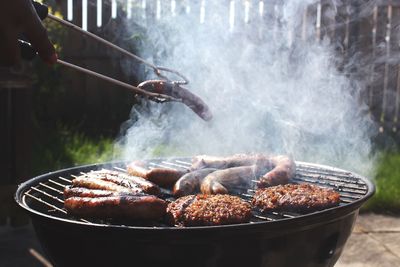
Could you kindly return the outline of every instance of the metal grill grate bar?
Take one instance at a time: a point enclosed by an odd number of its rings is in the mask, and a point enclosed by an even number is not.
[[[64,185],[54,181],[55,180],[49,179],[48,181],[54,184],[63,188],[67,187],[65,186],[67,185]]]
[[[47,193],[47,192],[41,190],[36,187],[32,187],[32,189],[36,191],[41,193],[42,194],[63,204],[64,204],[64,201],[52,195]]]
[[[175,162],[185,165],[189,167],[191,166],[191,163],[189,162],[184,161],[180,160],[175,160]]]
[[[114,169],[121,172],[127,173],[127,170],[123,168],[117,167],[114,166],[113,169]]]
[[[72,183],[71,180],[61,177],[58,178],[66,182],[71,183]]]
[[[62,208],[60,208],[46,201],[39,197],[33,195],[29,193],[30,189],[28,191],[24,193],[24,195],[29,197],[34,200],[46,206],[51,208],[56,211],[58,211],[64,214],[64,215],[68,215],[67,211],[66,211]],[[52,199],[53,199],[58,202],[64,204],[64,200],[62,200],[38,188],[40,186],[34,186],[30,188],[37,193],[41,194]],[[63,192],[41,182],[40,181],[39,185],[58,193],[63,195]],[[89,224],[93,223],[83,218],[79,218],[78,220]],[[65,181],[71,181],[64,178],[60,177],[57,177]],[[49,213],[52,210],[48,210]]]
[[[43,183],[40,183],[38,184],[49,189],[60,194],[64,194],[63,193],[62,191],[49,186]]]
[[[41,203],[53,209],[61,212],[65,214],[67,214],[67,212],[66,211],[55,206],[39,198],[34,196],[27,192],[25,192],[25,195],[28,196],[33,199],[40,202]]]
[[[168,166],[181,168],[185,169],[189,169],[188,167],[178,164],[172,162],[162,161],[162,163],[167,165]]]

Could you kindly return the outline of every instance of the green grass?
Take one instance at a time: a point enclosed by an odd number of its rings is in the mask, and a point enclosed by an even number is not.
[[[41,174],[46,172],[74,166],[95,163],[110,161],[118,155],[119,151],[115,145],[113,139],[108,137],[98,137],[94,138],[66,127],[58,125],[56,128],[50,129],[40,129],[36,135],[33,147],[32,168],[33,175]]]
[[[364,206],[362,210],[364,211],[385,212],[391,212],[400,213],[400,153],[387,152],[383,154],[380,158],[376,176],[373,182],[375,183],[376,187],[376,193]]]

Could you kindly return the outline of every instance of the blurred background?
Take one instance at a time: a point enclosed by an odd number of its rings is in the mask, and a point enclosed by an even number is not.
[[[144,104],[128,91],[104,82],[58,66],[49,67],[37,59],[32,62],[25,62],[14,68],[0,68],[0,167],[2,171],[0,182],[0,266],[43,266],[36,253],[42,253],[31,227],[28,216],[14,204],[13,195],[18,184],[37,175],[51,171],[73,166],[107,161],[119,158],[121,151],[116,142],[124,133],[128,119],[130,125],[135,124],[135,116],[131,116],[131,110],[141,108]],[[331,1],[312,1],[302,16],[303,24],[301,35],[305,42],[330,42],[335,49],[337,69],[352,78],[366,81],[359,100],[368,105],[368,114],[376,124],[376,133],[371,137],[372,145],[371,158],[376,158],[378,163],[371,178],[377,186],[376,195],[363,207],[362,212],[384,213],[397,217],[400,213],[400,117],[400,1],[335,1],[334,9]],[[49,0],[43,2],[51,7],[51,12],[132,52],[156,60],[160,55],[156,45],[148,39],[144,25],[157,25],[158,17],[173,12],[187,12],[187,6],[191,5],[191,14],[199,14],[208,8],[206,1],[173,1],[145,0],[141,1]],[[146,69],[136,62],[131,62],[100,44],[62,27],[53,21],[45,20],[45,25],[60,57],[67,61],[136,85],[148,76]],[[279,1],[225,1],[228,8],[235,2],[239,18],[243,15],[243,25],[250,24],[264,17],[270,18],[279,15]],[[160,146],[152,152],[154,157],[168,154],[172,148]],[[353,62],[358,60],[363,66],[362,70],[355,68]]]

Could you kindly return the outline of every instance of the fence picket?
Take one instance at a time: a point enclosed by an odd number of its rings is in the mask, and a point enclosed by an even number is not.
[[[382,123],[384,115],[384,109],[382,105],[384,103],[383,99],[384,81],[386,77],[385,64],[384,60],[386,55],[387,44],[386,40],[388,12],[386,11],[388,10],[387,6],[377,6],[377,16],[375,30],[374,51],[374,62],[371,64],[374,64],[374,79],[372,85],[372,101],[370,107],[372,114],[378,122]],[[381,132],[383,129],[381,127]]]
[[[390,34],[390,52],[392,56],[390,58],[390,74],[388,83],[388,87],[386,99],[388,107],[386,111],[386,120],[392,124],[389,129],[396,133],[399,128],[398,121],[399,104],[400,88],[399,82],[400,78],[399,67],[400,65],[397,56],[400,52],[400,35],[399,31],[400,21],[400,6],[392,6],[391,9]]]

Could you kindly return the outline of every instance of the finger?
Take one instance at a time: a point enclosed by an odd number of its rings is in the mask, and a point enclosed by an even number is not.
[[[16,31],[10,29],[10,28],[6,27],[6,29],[0,29],[0,52],[1,50],[0,57],[0,64],[3,65],[7,66],[11,66],[19,62],[20,58],[20,56],[18,48],[18,35]]]
[[[42,60],[50,64],[54,64],[57,59],[56,53],[54,47],[48,38],[47,30],[43,26],[36,12],[31,13],[32,20],[28,20],[31,22],[26,24],[24,28],[24,32],[27,37],[33,46],[37,51]]]

